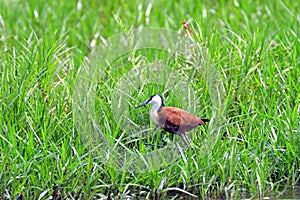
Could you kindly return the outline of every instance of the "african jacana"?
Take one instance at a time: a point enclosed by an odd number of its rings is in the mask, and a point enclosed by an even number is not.
[[[186,136],[186,132],[190,131],[190,130],[194,129],[200,125],[204,125],[205,123],[210,121],[207,119],[201,119],[192,115],[186,111],[183,110],[179,108],[173,107],[164,107],[163,99],[161,95],[155,94],[148,99],[144,102],[137,106],[137,108],[144,106],[151,103],[152,107],[150,112],[150,116],[155,124],[162,128],[168,132],[175,134],[179,134],[183,139],[185,143],[190,144],[189,140]]]

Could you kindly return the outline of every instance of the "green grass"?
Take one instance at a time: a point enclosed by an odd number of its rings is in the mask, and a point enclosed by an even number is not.
[[[119,198],[129,197],[155,199],[186,198],[242,198],[270,196],[275,197],[294,186],[299,188],[300,162],[299,106],[300,92],[300,42],[299,2],[295,1],[206,1],[196,4],[192,1],[185,0],[180,3],[173,1],[138,2],[114,1],[110,3],[102,1],[19,1],[1,0],[0,15],[0,100],[1,104],[0,131],[0,199],[21,198],[75,198],[86,199],[106,197]],[[225,119],[217,135],[208,125],[191,132],[194,141],[200,147],[193,150],[179,151],[172,163],[164,163],[157,169],[143,172],[119,170],[112,166],[118,162],[112,157],[106,163],[102,154],[95,153],[105,151],[105,146],[88,146],[81,136],[86,134],[89,139],[89,132],[83,133],[79,130],[74,101],[74,93],[79,87],[76,82],[79,72],[92,51],[98,50],[91,44],[101,45],[101,41],[131,27],[162,27],[177,31],[182,29],[181,21],[187,21],[192,25],[193,37],[206,53],[205,67],[215,67],[225,89],[220,119]],[[99,66],[103,76],[98,83],[95,109],[101,130],[109,139],[112,145],[125,145],[128,151],[135,151],[139,160],[153,149],[143,145],[142,138],[151,144],[160,144],[181,138],[153,130],[144,130],[150,122],[148,118],[149,107],[135,110],[134,106],[154,93],[164,93],[166,105],[177,106],[207,118],[212,118],[217,100],[212,97],[211,89],[215,80],[207,80],[205,73],[195,66],[185,65],[182,60],[169,59],[167,52],[155,50],[142,50],[120,57],[110,66]],[[197,105],[182,102],[184,92],[174,86],[151,83],[139,86],[136,92],[117,85],[133,67],[158,61],[170,67],[179,74],[194,91],[189,99]],[[130,94],[128,105],[130,118],[146,135],[137,137],[129,134],[128,129],[122,129],[122,116],[116,120],[113,106],[115,95],[121,91]],[[127,57],[135,58],[129,63]],[[122,20],[118,24],[116,18]]]

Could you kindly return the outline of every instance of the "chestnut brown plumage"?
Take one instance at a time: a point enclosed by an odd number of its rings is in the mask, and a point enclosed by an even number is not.
[[[185,136],[185,133],[199,126],[204,124],[210,120],[206,119],[201,119],[197,117],[192,115],[186,111],[183,110],[179,108],[173,107],[164,107],[163,99],[162,96],[156,94],[156,95],[151,96],[148,100],[138,106],[137,108],[151,103],[152,107],[150,112],[150,116],[154,122],[156,124],[168,132],[176,134],[178,134],[183,137],[184,141],[188,144],[190,143],[189,139]]]
[[[204,119],[204,121],[201,119],[192,115],[189,113],[179,108],[173,107],[162,107],[158,113],[158,125],[167,131],[171,133],[176,133],[183,134],[199,126],[200,125],[204,125],[208,120]]]

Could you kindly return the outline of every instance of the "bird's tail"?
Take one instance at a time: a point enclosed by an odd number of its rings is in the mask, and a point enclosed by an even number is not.
[[[209,119],[202,119],[203,122],[206,123],[210,121]]]

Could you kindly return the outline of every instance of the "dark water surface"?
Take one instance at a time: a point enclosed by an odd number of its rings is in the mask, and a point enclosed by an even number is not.
[[[294,186],[289,187],[285,186],[286,187],[282,187],[282,189],[278,191],[271,194],[268,194],[263,196],[259,198],[257,197],[252,197],[254,196],[246,192],[245,193],[241,193],[241,199],[247,200],[249,199],[253,199],[270,200],[300,200],[300,186]]]
[[[280,199],[296,199],[300,200],[300,186],[295,186],[293,187],[287,187],[284,191],[280,192],[278,192],[278,195],[273,198]]]

